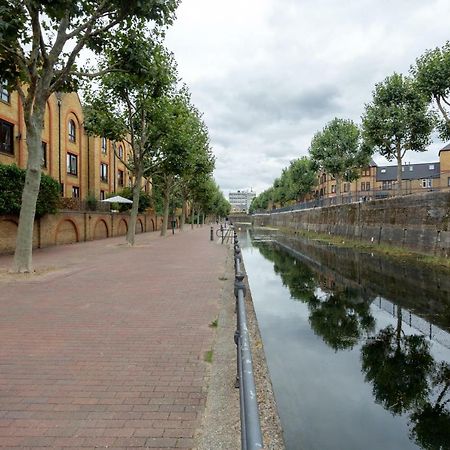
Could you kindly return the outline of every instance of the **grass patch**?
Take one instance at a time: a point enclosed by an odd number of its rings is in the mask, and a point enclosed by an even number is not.
[[[222,276],[218,278],[220,281],[224,281],[228,280],[228,278],[223,276]]]
[[[297,235],[308,239],[330,244],[331,245],[339,247],[351,248],[363,251],[370,252],[414,263],[420,262],[432,266],[450,269],[450,260],[447,258],[435,256],[423,253],[406,248],[382,244],[366,242],[342,236],[316,233],[311,231],[298,231]],[[287,234],[293,235],[292,231]]]
[[[213,350],[208,350],[210,351],[205,352],[204,357],[204,361],[210,363],[212,363],[213,359]]]
[[[210,323],[209,326],[209,327],[213,328],[217,328],[218,326],[218,319],[216,319]]]

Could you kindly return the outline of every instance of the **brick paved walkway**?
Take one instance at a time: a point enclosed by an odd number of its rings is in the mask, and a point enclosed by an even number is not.
[[[209,241],[209,226],[162,238],[155,233],[139,235],[136,248],[125,247],[124,237],[50,248],[36,251],[34,257],[35,268],[46,273],[20,281],[4,275],[0,280],[0,447],[103,448],[125,448],[140,447],[156,449],[194,448],[194,434],[199,426],[206,398],[207,368],[203,354],[212,347],[214,331],[208,325],[217,317],[222,283],[219,278],[224,272],[226,248]],[[0,258],[0,270],[10,266],[10,256]]]

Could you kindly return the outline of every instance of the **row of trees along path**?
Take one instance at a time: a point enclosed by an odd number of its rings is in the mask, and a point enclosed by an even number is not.
[[[23,191],[13,268],[15,272],[32,272],[32,241],[35,212],[41,177],[41,139],[46,102],[53,93],[77,90],[87,80],[98,78],[95,89],[86,88],[86,130],[91,134],[101,135],[114,141],[127,141],[131,147],[131,157],[124,163],[133,176],[133,205],[127,240],[130,245],[134,245],[134,234],[142,176],[150,177],[159,182],[158,188],[164,199],[164,234],[167,227],[170,196],[183,192],[183,212],[186,213],[186,201],[209,206],[214,202],[226,210],[226,205],[211,177],[214,161],[209,146],[209,138],[200,114],[191,103],[187,88],[178,86],[178,78],[173,57],[163,46],[164,28],[173,22],[179,0],[113,0],[94,2],[87,0],[72,3],[62,0],[44,2],[7,2],[0,6],[0,72],[9,89],[17,91],[23,105],[28,155],[26,178]],[[88,50],[96,56],[97,67],[77,65],[82,50]]]

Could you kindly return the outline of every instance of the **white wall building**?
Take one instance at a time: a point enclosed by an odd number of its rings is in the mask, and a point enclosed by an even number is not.
[[[248,212],[252,199],[256,197],[256,192],[252,191],[242,190],[238,190],[235,192],[229,192],[229,203],[231,204],[232,212]]]

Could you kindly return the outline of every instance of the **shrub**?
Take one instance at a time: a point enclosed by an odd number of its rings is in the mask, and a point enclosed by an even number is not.
[[[151,199],[149,195],[141,190],[140,193],[138,211],[143,212],[150,207],[151,203]],[[127,199],[133,200],[133,192],[131,188],[125,188],[117,194]],[[133,204],[120,204],[120,211],[130,210]]]
[[[19,215],[20,211],[23,187],[24,187],[26,171],[17,167],[16,165],[6,165],[0,164],[0,214],[7,215]],[[59,183],[51,177],[44,174],[42,174],[38,198],[36,206],[36,217],[41,217],[46,214],[56,213],[60,196]]]
[[[88,193],[85,200],[87,209],[91,211],[95,211],[97,208],[97,200],[94,193],[90,192],[88,192]]]

